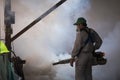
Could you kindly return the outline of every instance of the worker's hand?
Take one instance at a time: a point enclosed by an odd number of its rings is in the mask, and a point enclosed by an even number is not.
[[[73,64],[75,60],[73,57],[70,61],[70,66],[73,67]]]

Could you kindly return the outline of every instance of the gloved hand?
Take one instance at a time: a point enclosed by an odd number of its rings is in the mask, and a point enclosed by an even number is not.
[[[73,67],[73,64],[75,60],[73,57],[70,61],[70,66]]]

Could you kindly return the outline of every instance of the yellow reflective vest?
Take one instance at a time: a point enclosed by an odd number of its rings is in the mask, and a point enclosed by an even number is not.
[[[6,46],[1,40],[0,43],[0,55],[6,53],[10,52],[9,51]]]

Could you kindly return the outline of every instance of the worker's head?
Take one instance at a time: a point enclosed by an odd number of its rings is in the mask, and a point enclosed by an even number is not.
[[[73,24],[77,26],[77,28],[81,28],[80,29],[84,27],[87,27],[87,23],[85,22],[87,22],[85,18],[81,17],[77,19],[76,23]]]

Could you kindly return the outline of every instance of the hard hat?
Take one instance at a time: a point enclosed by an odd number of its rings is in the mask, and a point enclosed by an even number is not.
[[[86,19],[82,17],[81,17],[79,18],[78,18],[76,23],[74,23],[74,25],[85,24],[86,24]]]
[[[9,51],[5,45],[1,40],[0,42],[0,54],[8,53]]]

